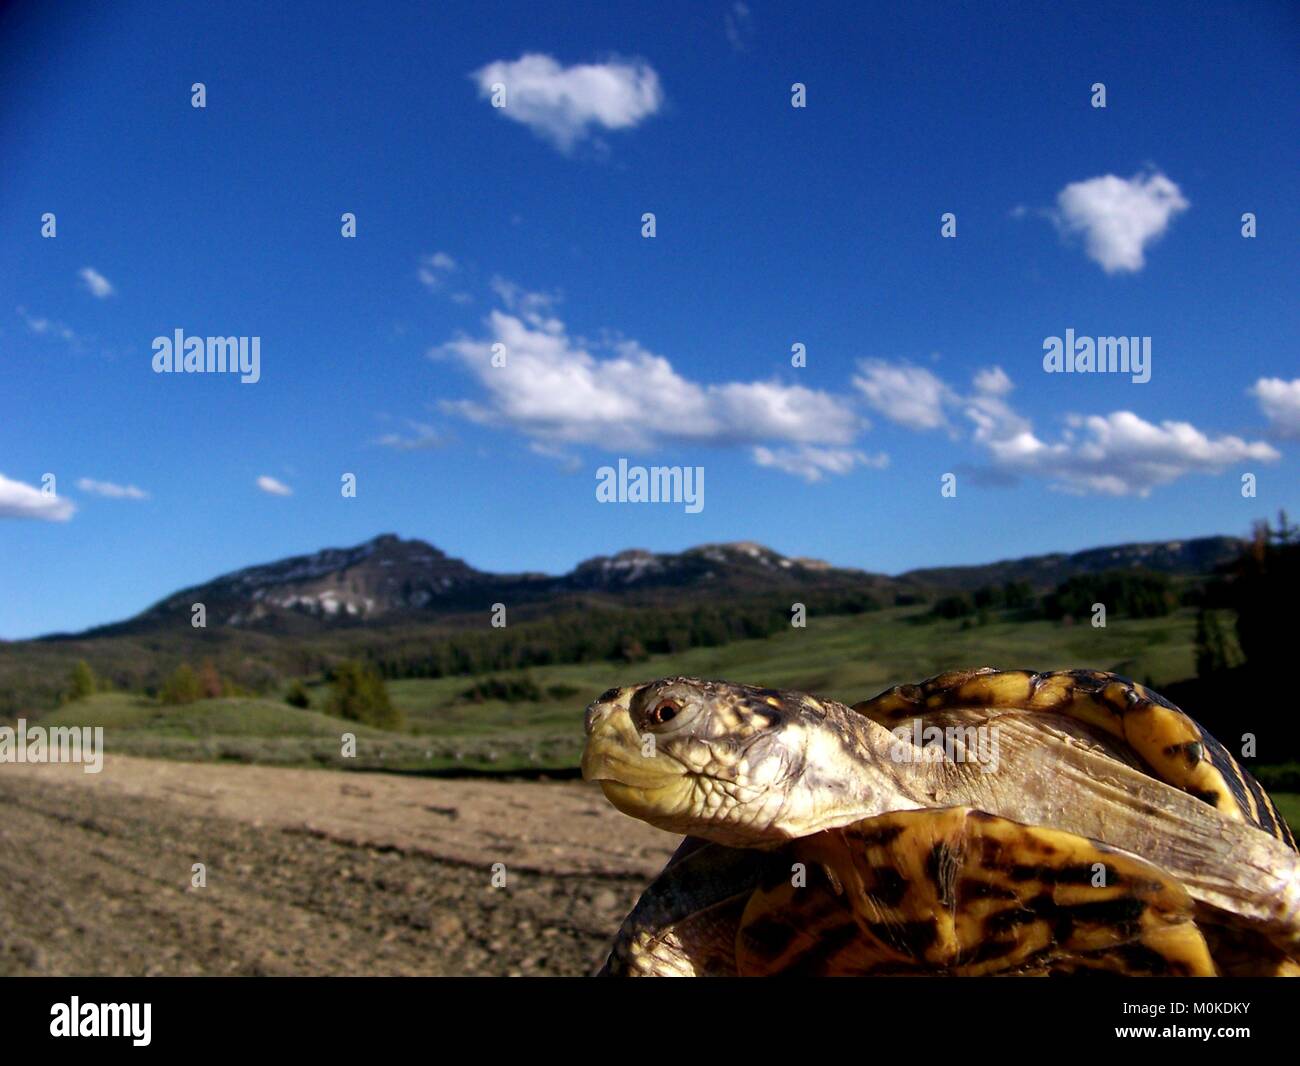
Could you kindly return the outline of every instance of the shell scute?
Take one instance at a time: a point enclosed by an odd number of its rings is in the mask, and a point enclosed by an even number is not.
[[[906,719],[941,710],[994,707],[1066,715],[1120,741],[1138,757],[1151,775],[1209,804],[1227,818],[1254,826],[1296,849],[1294,836],[1263,788],[1214,737],[1175,704],[1145,686],[1115,674],[1092,670],[1074,670],[1039,673],[981,668],[976,670],[950,671],[916,685],[901,686],[854,705],[854,710],[892,728]]]
[[[1192,900],[1181,884],[1145,860],[1063,831],[1026,825],[963,807],[893,813],[794,842],[792,852],[823,873],[799,888],[787,882],[755,892],[746,906],[737,937],[737,969],[740,974],[861,974],[940,973],[959,975],[1062,972],[1062,968],[1129,973],[1212,975],[1217,971],[1194,921]],[[841,874],[844,890],[833,893],[823,871],[834,868]]]

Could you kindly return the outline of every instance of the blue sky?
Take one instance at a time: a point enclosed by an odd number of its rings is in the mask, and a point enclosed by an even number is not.
[[[746,4],[474,5],[10,5],[0,29],[0,147],[0,636],[9,639],[109,622],[221,571],[391,532],[423,538],[483,569],[561,571],[594,554],[741,539],[878,571],[1246,529],[1281,506],[1299,511],[1300,364],[1297,358],[1297,19],[1288,5],[825,5],[812,12],[750,0]],[[597,503],[596,469],[618,460],[705,468],[705,506]],[[185,334],[260,337],[261,378],[152,372],[153,338]],[[1045,373],[1043,343],[1064,333],[1151,337],[1151,376]],[[342,213],[356,213],[357,237],[340,235]],[[1242,498],[1241,474],[1257,475],[1257,497]],[[357,475],[356,499],[340,495],[342,474]],[[956,498],[940,495],[943,474],[957,474]],[[943,213],[956,215],[957,237],[941,237]],[[506,343],[506,367],[489,365],[495,342]],[[1241,236],[1243,213],[1257,216],[1257,237]],[[806,344],[807,366],[791,366],[793,343]],[[206,108],[191,106],[193,83],[206,85]],[[793,83],[806,85],[806,107],[791,107]],[[41,237],[44,213],[55,214],[57,237]]]

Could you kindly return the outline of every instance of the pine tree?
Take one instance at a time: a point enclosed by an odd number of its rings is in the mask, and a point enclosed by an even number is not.
[[[164,704],[178,705],[196,702],[202,695],[198,678],[188,663],[182,663],[164,684],[159,697]]]
[[[1195,659],[1197,676],[1203,679],[1225,671],[1230,667],[1227,637],[1216,612],[1204,609],[1198,610],[1195,643]]]
[[[94,673],[88,663],[83,660],[78,660],[71,673],[70,682],[70,698],[75,701],[87,699],[94,694],[98,686]]]
[[[401,729],[405,722],[401,711],[392,704],[382,678],[370,667],[355,661],[344,661],[334,668],[332,679],[333,690],[326,708],[329,714],[383,729],[392,730]]]

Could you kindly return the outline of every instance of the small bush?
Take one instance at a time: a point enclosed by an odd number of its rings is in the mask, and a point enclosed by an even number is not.
[[[634,638],[627,638],[622,643],[620,648],[619,657],[622,661],[629,663],[637,663],[647,660],[649,656],[642,642]]]
[[[1026,581],[1009,581],[1003,584],[1002,595],[1004,604],[1009,608],[1022,608],[1034,606],[1035,596],[1032,586]]]
[[[285,696],[285,702],[291,706],[302,709],[309,708],[311,703],[310,695],[306,687],[300,679],[295,679],[290,685]]]
[[[950,595],[937,600],[930,611],[936,618],[949,619],[964,618],[974,614],[975,608],[970,598],[964,595]]]
[[[94,694],[98,687],[95,676],[89,665],[83,660],[78,660],[74,666],[70,678],[70,700],[83,700]]]
[[[203,697],[199,679],[188,663],[182,663],[165,682],[160,693],[160,702],[170,705],[180,705],[193,703]]]
[[[402,714],[392,703],[382,678],[370,666],[350,660],[338,664],[332,672],[332,692],[326,705],[327,712],[338,717],[387,730],[399,729],[405,724]]]
[[[200,668],[197,679],[202,698],[211,699],[219,698],[228,693],[220,675],[211,660],[205,660]]]

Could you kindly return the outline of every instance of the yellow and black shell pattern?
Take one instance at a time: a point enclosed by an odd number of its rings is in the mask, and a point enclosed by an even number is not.
[[[1086,670],[1047,672],[1003,671],[987,668],[947,672],[917,684],[900,685],[853,706],[854,710],[891,729],[904,722],[934,712],[964,708],[995,707],[1068,716],[1103,731],[1128,746],[1151,775],[1215,807],[1226,818],[1251,824],[1296,849],[1291,829],[1259,782],[1207,731],[1182,710],[1149,688],[1113,673]]]

